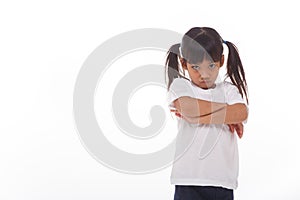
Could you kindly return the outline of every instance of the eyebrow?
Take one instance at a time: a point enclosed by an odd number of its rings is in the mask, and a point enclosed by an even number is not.
[[[198,64],[192,64],[190,63],[191,66],[202,66]],[[213,61],[209,63],[209,65],[212,64],[217,64],[217,62],[213,62]]]

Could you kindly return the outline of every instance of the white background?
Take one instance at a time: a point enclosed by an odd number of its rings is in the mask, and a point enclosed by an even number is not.
[[[235,192],[236,199],[250,200],[255,199],[299,199],[300,162],[299,129],[297,120],[299,111],[298,80],[299,37],[300,31],[298,26],[299,12],[296,1],[186,1],[111,1],[106,2],[96,1],[0,1],[0,65],[1,69],[0,78],[1,99],[0,110],[1,123],[0,130],[0,199],[12,200],[69,199],[142,199],[146,200],[159,199],[173,199],[173,186],[169,184],[170,167],[152,174],[142,175],[123,174],[112,170],[98,163],[84,148],[76,131],[72,111],[73,91],[76,78],[81,66],[89,54],[103,42],[120,33],[140,28],[163,28],[183,33],[193,26],[209,26],[215,28],[225,40],[231,41],[238,46],[247,75],[250,94],[250,114],[243,139],[239,141],[240,153],[240,168],[239,187]]]

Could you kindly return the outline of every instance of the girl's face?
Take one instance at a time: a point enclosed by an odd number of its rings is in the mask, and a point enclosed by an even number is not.
[[[224,56],[222,55],[221,61],[215,62],[210,61],[212,60],[205,60],[204,59],[202,63],[190,64],[192,63],[186,63],[186,64],[182,62],[183,66],[184,69],[188,71],[190,77],[192,82],[199,87],[203,89],[206,89],[215,87],[215,82],[218,76],[220,67],[223,65],[224,61]]]

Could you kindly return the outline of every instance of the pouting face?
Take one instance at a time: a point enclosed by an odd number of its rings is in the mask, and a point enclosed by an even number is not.
[[[216,62],[212,62],[211,60],[204,59],[203,62],[194,64],[189,63],[183,64],[183,68],[188,71],[190,77],[192,82],[199,87],[205,89],[212,88],[215,86],[215,82],[218,76],[220,67],[222,66],[224,61],[223,55],[221,61]]]

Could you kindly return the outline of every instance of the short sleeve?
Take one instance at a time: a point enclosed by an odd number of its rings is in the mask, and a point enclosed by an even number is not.
[[[246,104],[244,98],[243,100],[242,96],[239,91],[237,87],[234,85],[228,82],[226,82],[226,89],[227,93],[226,97],[226,102],[228,105],[232,105],[237,103],[241,103]]]
[[[194,95],[192,87],[190,81],[183,78],[177,78],[175,79],[174,79],[170,86],[167,96],[167,100],[169,107],[174,107],[174,106],[173,102],[177,99],[184,96],[194,97],[196,95]]]
[[[227,91],[227,103],[228,105],[232,105],[237,103],[241,103],[246,105],[248,113],[249,111],[249,110],[248,106],[240,93],[237,87],[234,85],[230,83],[227,83],[228,86]],[[242,123],[247,123],[247,120],[246,120]]]

